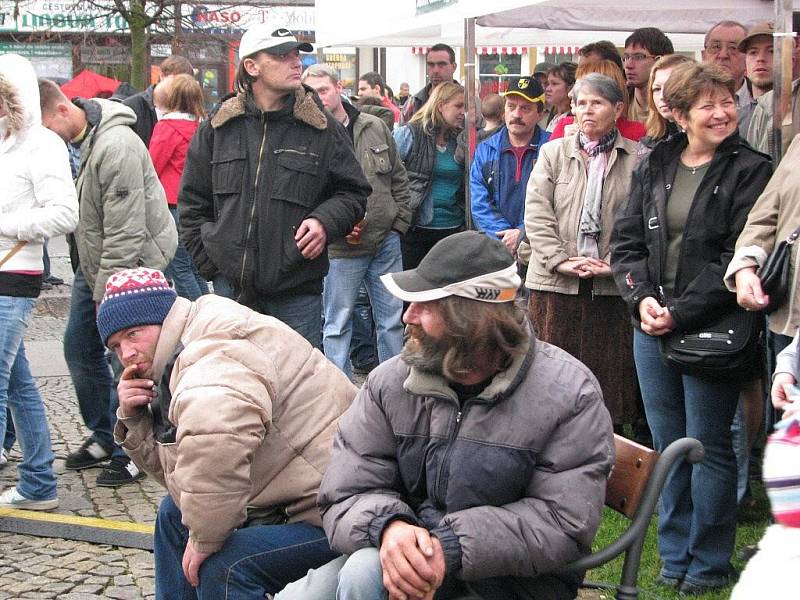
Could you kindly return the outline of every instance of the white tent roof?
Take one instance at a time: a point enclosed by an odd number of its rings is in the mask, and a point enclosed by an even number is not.
[[[749,26],[760,21],[774,20],[775,9],[774,0],[614,0],[548,0],[544,2],[508,9],[501,8],[477,19],[479,25],[489,27],[513,27],[579,31],[629,31],[644,27],[656,27],[668,33],[704,33],[713,25],[723,19],[737,21]],[[800,1],[793,0],[794,9],[800,8]]]
[[[464,18],[477,17],[476,44],[481,46],[538,45],[580,45],[603,38],[621,45],[632,30],[642,27],[657,27],[669,34],[676,48],[693,49],[702,47],[702,35],[712,25],[723,19],[735,20],[747,24],[774,19],[774,0],[492,0],[489,4],[484,0],[457,0],[454,4],[422,14],[416,15],[417,0],[349,0],[346,4],[339,0],[316,0],[316,38],[319,46],[349,45],[386,47],[395,46],[424,46],[442,42],[455,46],[464,45]],[[793,0],[794,8],[800,10],[800,0]]]

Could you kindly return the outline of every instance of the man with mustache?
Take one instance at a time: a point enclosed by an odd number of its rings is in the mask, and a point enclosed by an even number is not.
[[[514,255],[525,231],[524,216],[525,193],[528,180],[540,148],[549,138],[549,133],[538,126],[544,107],[544,91],[539,81],[534,77],[522,77],[511,82],[505,96],[504,120],[506,125],[478,146],[472,165],[470,176],[471,206],[473,220],[478,229],[490,236],[499,238]]]
[[[324,527],[332,548],[345,554],[284,589],[275,600],[436,598],[507,598],[549,600],[574,599],[580,579],[554,572],[588,552],[602,513],[606,479],[615,458],[611,424],[598,383],[586,367],[564,351],[537,340],[516,297],[520,281],[513,256],[500,241],[472,230],[452,235],[437,243],[416,269],[382,276],[388,290],[410,304],[404,316],[410,335],[401,355],[378,365],[339,422],[330,463],[321,483],[319,500]]]

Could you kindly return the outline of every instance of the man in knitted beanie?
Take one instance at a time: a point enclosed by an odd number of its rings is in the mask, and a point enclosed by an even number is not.
[[[301,336],[275,318],[262,315],[231,300],[210,294],[193,302],[177,297],[160,271],[140,268],[118,272],[109,278],[96,318],[101,338],[125,367],[118,390],[120,403],[114,436],[137,465],[168,489],[157,516],[154,541],[156,599],[264,597],[335,557],[324,535],[316,502],[321,477],[327,465],[338,418],[350,404],[357,390],[341,372]]]

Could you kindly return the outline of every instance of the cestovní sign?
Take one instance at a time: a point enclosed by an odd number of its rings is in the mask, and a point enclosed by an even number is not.
[[[127,21],[115,11],[113,2],[100,0],[53,1],[43,0],[19,0],[18,13],[15,19],[13,2],[0,1],[0,31],[33,32],[37,31],[119,33],[128,31]],[[182,4],[184,31],[236,34],[256,23],[276,23],[276,28],[282,26],[297,30],[314,31],[314,7],[262,7],[191,3]],[[162,21],[170,26],[174,19],[173,7],[169,6],[162,14]],[[148,12],[153,10],[153,5],[148,3]]]

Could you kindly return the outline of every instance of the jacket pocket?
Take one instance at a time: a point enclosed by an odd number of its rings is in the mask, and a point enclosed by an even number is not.
[[[224,202],[234,196],[238,196],[242,193],[245,183],[244,179],[246,159],[244,152],[238,148],[230,150],[220,150],[212,159],[211,164],[212,188],[214,200],[215,217],[219,217]]]
[[[319,184],[317,177],[319,170],[319,154],[292,149],[284,148],[273,150],[276,157],[276,168],[273,176],[272,197],[277,199],[284,200],[310,208],[315,206],[318,194]]]
[[[366,153],[368,164],[368,169],[373,173],[366,173],[368,177],[372,174],[385,175],[392,171],[392,164],[389,155],[389,147],[386,143],[373,146],[370,146]]]

